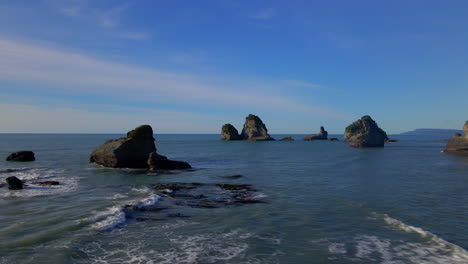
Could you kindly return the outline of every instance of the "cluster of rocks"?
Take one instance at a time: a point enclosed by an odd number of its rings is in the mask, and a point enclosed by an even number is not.
[[[305,141],[322,140],[327,140],[328,138],[328,133],[324,128],[322,125],[320,128],[320,132],[317,134],[310,134],[303,137],[304,142]]]
[[[459,133],[456,133],[453,137],[449,139],[444,149],[444,152],[451,153],[468,155],[468,121],[466,121],[463,127],[463,130],[465,135],[464,136]]]
[[[128,132],[126,137],[106,141],[104,144],[98,147],[91,153],[90,162],[106,167],[117,168],[145,168],[153,170],[177,170],[188,169],[192,167],[187,162],[170,160],[166,157],[158,154],[155,146],[152,127],[148,125],[142,125]]]
[[[237,129],[231,124],[226,124],[222,126],[221,133],[221,140],[237,140],[260,141],[269,141],[274,140],[268,133],[268,131],[265,125],[261,119],[257,115],[249,114],[246,118],[241,134],[239,134]]]
[[[21,190],[26,186],[28,186],[24,183],[25,182],[14,176],[10,176],[5,179],[9,190]],[[41,181],[39,182],[30,182],[33,184],[41,186],[55,186],[61,184],[57,181]]]

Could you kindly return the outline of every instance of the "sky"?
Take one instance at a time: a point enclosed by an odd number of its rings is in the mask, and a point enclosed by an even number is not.
[[[320,125],[333,134],[341,134],[346,126],[364,115],[369,115],[388,133],[398,133],[420,128],[449,128],[460,129],[468,118],[468,18],[468,1],[398,0],[389,1],[359,0],[296,1],[216,0],[181,1],[177,0],[18,0],[12,1],[0,0],[0,133],[122,133],[142,124],[151,124],[156,133],[220,133],[222,124],[231,123],[240,131],[245,118],[250,113],[260,116],[271,134],[304,134],[318,132]]]

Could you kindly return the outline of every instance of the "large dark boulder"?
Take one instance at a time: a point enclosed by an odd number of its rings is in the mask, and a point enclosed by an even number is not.
[[[327,140],[328,138],[328,133],[324,128],[322,125],[320,128],[320,132],[317,134],[310,134],[303,137],[304,142],[305,141],[322,140]]]
[[[109,140],[94,150],[90,157],[90,161],[103,166],[115,168],[147,168],[148,166],[147,161],[150,153],[157,151],[154,142],[153,131],[150,125],[142,125],[127,133],[127,137],[125,137],[113,140]]]
[[[221,139],[224,140],[240,140],[242,139],[238,132],[238,131],[233,125],[229,124],[226,124],[222,126],[221,133]]]
[[[34,161],[35,159],[35,154],[31,151],[20,151],[12,153],[5,159],[8,161]]]
[[[249,114],[246,118],[243,129],[241,135],[241,136],[243,140],[255,141],[265,141],[274,140],[268,133],[268,131],[265,125],[261,119],[257,116],[252,114]]]
[[[152,170],[179,170],[188,169],[192,168],[187,162],[170,160],[165,156],[157,154],[156,152],[152,152],[149,156],[148,160],[147,160],[149,168]]]
[[[375,147],[384,147],[384,143],[386,139],[388,139],[386,132],[380,128],[374,120],[369,116],[367,115],[354,122],[345,129],[344,137],[344,141],[350,142],[350,146],[358,148]]]
[[[463,129],[465,134],[464,136],[458,133],[448,140],[447,144],[444,149],[444,152],[451,153],[468,155],[468,121],[466,121],[464,126]]]
[[[6,177],[6,181],[10,190],[19,190],[23,189],[23,185],[22,181],[17,178],[18,177],[11,176],[7,178]]]

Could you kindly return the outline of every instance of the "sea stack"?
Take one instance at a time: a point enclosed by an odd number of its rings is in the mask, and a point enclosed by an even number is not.
[[[451,153],[468,155],[468,121],[466,121],[464,125],[463,130],[465,135],[464,136],[458,133],[453,136],[455,137],[450,138],[444,150],[444,152]]]
[[[31,151],[19,151],[17,152],[11,153],[6,159],[6,161],[20,161],[24,162],[29,161],[34,161],[35,159],[35,154]]]
[[[311,134],[304,136],[303,140],[305,141],[322,140],[327,140],[328,138],[328,133],[324,128],[322,125],[320,128],[320,132],[317,134]]]
[[[386,139],[388,139],[386,132],[380,128],[374,120],[368,115],[367,115],[354,122],[345,129],[344,137],[344,141],[350,142],[350,146],[357,148],[380,147],[384,147],[384,143]]]
[[[144,168],[157,167],[156,162],[163,160],[170,162],[166,157],[162,158],[156,158],[149,161],[151,153],[156,153],[156,146],[155,146],[152,127],[148,125],[142,125],[128,132],[126,137],[107,141],[102,145],[96,148],[92,153],[90,157],[90,162],[98,164],[105,167],[118,168]]]
[[[255,141],[268,141],[273,140],[275,139],[271,138],[265,125],[261,119],[257,116],[252,114],[249,114],[246,118],[241,135],[242,140]]]
[[[23,189],[23,185],[22,181],[17,178],[18,177],[12,176],[7,178],[6,177],[6,181],[10,190],[19,190]]]
[[[239,134],[238,131],[233,125],[229,124],[226,124],[222,126],[221,133],[221,139],[224,140],[240,140],[242,139]]]

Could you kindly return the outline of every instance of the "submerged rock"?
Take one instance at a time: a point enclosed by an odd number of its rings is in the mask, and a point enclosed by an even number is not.
[[[224,140],[240,140],[242,139],[238,132],[238,131],[233,125],[229,124],[226,124],[222,126],[221,133],[221,139]]]
[[[6,181],[10,190],[19,190],[23,189],[23,185],[22,181],[18,179],[18,178],[14,176],[11,176],[7,178],[6,177]]]
[[[278,141],[295,141],[294,138],[290,137],[292,136],[286,136],[288,137],[284,137]]]
[[[61,184],[57,181],[41,181],[43,182],[39,182],[37,183],[41,186],[55,186]]]
[[[102,145],[96,148],[92,153],[89,161],[106,167],[117,168],[150,168],[165,170],[187,168],[191,168],[188,163],[168,160],[166,156],[158,155],[156,152],[156,147],[154,142],[153,131],[150,125],[142,125],[128,132],[126,137],[113,140],[109,140]],[[150,154],[155,153],[154,156]]]
[[[268,133],[268,131],[265,125],[261,119],[257,116],[252,114],[249,114],[246,118],[241,135],[241,136],[243,140],[256,141],[267,141],[274,140]]]
[[[367,115],[354,122],[345,129],[344,137],[344,141],[350,142],[350,146],[358,148],[375,147],[384,147],[384,143],[386,139],[388,139],[386,132],[380,128],[374,120],[369,116]]]
[[[19,151],[17,152],[12,153],[5,159],[8,161],[33,161],[35,160],[35,156],[34,152],[30,151]]]
[[[468,155],[468,121],[466,121],[463,128],[465,134],[463,137],[462,135],[457,133],[453,137],[448,140],[447,144],[444,149],[444,152],[451,153]]]
[[[394,139],[390,139],[389,138],[385,139],[386,144],[387,143],[392,143],[397,142],[400,140]]]
[[[327,140],[328,136],[328,132],[326,131],[325,130],[323,126],[320,127],[320,132],[317,134],[312,134],[306,135],[303,139],[304,141],[321,140]]]
[[[148,165],[151,170],[179,170],[188,169],[192,168],[187,162],[170,160],[165,156],[160,155],[156,153],[156,151],[150,153],[148,160]]]
[[[335,137],[333,138],[328,138],[329,141],[339,141],[339,139]]]
[[[242,177],[243,176],[239,174],[235,174],[235,175],[222,176],[223,178],[232,179],[237,179]]]

